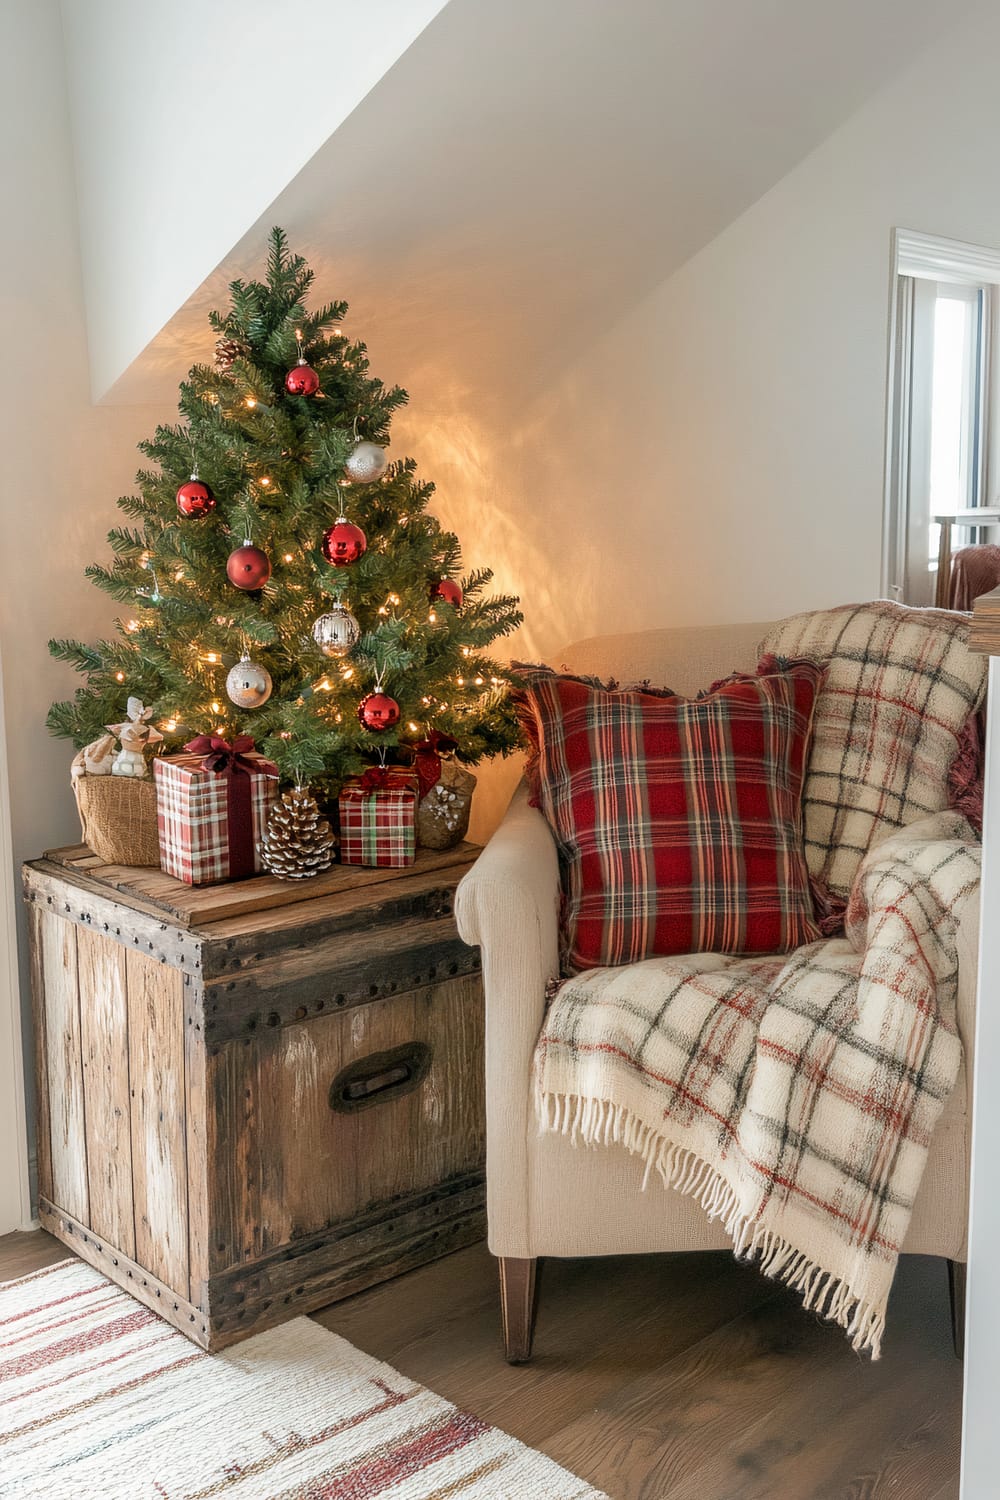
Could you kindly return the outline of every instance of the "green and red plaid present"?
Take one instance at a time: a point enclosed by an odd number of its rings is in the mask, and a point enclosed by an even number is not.
[[[415,857],[415,814],[418,797],[418,778],[416,772],[404,767],[370,767],[363,775],[349,779],[341,789],[339,800],[341,845],[340,854],[342,863],[368,866],[403,867],[413,864]]]
[[[154,759],[161,865],[166,872],[188,884],[197,885],[253,876],[262,869],[257,847],[278,794],[277,766],[254,751],[254,741],[248,736],[238,737],[230,744],[217,736],[201,736],[187,744],[186,753]]]

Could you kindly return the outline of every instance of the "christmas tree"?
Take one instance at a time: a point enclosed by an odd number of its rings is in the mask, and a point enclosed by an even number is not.
[[[513,748],[518,734],[507,700],[508,674],[487,651],[522,621],[516,597],[486,595],[492,573],[482,568],[461,576],[460,542],[426,510],[434,487],[418,480],[413,459],[386,462],[390,421],[407,394],[370,376],[366,347],[343,332],[347,303],[332,301],[309,312],[305,299],[314,274],[277,228],[272,231],[265,281],[232,281],[230,310],[209,315],[217,337],[215,366],[196,365],[180,387],[178,425],[162,426],[139,449],[153,465],[137,473],[138,492],[117,502],[131,522],[108,533],[114,560],[87,568],[88,577],[124,607],[115,637],[92,646],[69,640],[50,641],[51,652],[87,677],[72,700],[52,706],[49,729],[83,747],[124,716],[128,697],[141,698],[163,738],[156,751],[175,753],[194,735],[250,735],[278,766],[283,780],[329,792],[375,759],[405,760],[405,746],[437,731],[457,741],[459,758],[469,763]]]

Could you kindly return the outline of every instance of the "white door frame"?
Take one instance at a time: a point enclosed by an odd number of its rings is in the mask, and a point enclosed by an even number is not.
[[[991,1500],[998,1492],[999,1457],[998,1444],[997,1401],[1000,1396],[1000,1277],[996,1261],[1000,1250],[1000,1088],[995,1075],[1000,1057],[1000,926],[996,917],[1000,894],[1000,657],[991,655],[986,760],[986,789],[983,830],[982,916],[978,974],[974,1063],[966,1333],[963,1405],[961,1500]]]
[[[14,861],[3,690],[2,664],[0,660],[0,1235],[32,1225],[22,1044],[20,987],[17,948],[17,919],[18,885]]]

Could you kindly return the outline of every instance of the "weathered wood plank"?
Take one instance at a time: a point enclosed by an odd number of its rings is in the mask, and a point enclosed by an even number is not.
[[[49,1201],[40,1198],[39,1218],[43,1228],[59,1239],[78,1255],[184,1334],[202,1349],[211,1349],[209,1321],[203,1313],[145,1267]]]
[[[432,1062],[427,1079],[417,1096],[419,1110],[415,1129],[423,1144],[422,1155],[427,1181],[446,1181],[452,1174],[486,1162],[485,1071],[485,1010],[481,977],[472,974],[416,993],[415,1000],[415,1034],[426,1037],[432,1048]]]
[[[52,1160],[46,1008],[43,963],[42,928],[46,919],[38,906],[30,906],[27,913],[29,940],[30,980],[32,1004],[36,1106],[36,1161],[39,1194],[51,1199],[55,1196],[52,1181]]]
[[[346,1017],[332,1014],[310,1023],[290,1026],[256,1048],[255,1084],[260,1102],[260,1123],[270,1142],[269,1159],[261,1171],[259,1217],[261,1229],[258,1239],[262,1255],[277,1246],[329,1227],[335,1220],[351,1217],[357,1210],[354,1120],[331,1111],[328,1099],[330,1084],[349,1059]]]
[[[477,847],[464,842],[449,851],[419,850],[414,865],[402,872],[396,869],[338,865],[306,882],[286,882],[267,875],[211,886],[191,887],[159,871],[100,864],[86,864],[86,878],[125,898],[131,904],[141,904],[145,909],[158,908],[180,926],[199,926],[281,906],[291,905],[356,889],[369,889],[407,874],[447,869],[470,862],[478,852]],[[67,872],[80,869],[79,845],[72,848],[48,851],[45,858]]]
[[[461,943],[452,918],[434,922],[407,922],[394,927],[333,937],[245,962],[237,972],[205,984],[206,1039],[211,1046],[250,1036],[264,1027],[276,1028],[306,1019],[311,1014],[363,1005],[383,997],[405,994],[423,985],[479,972],[481,964],[480,952]]]
[[[235,1266],[213,1278],[210,1289],[213,1348],[347,1296],[485,1237],[485,1192],[481,1174],[473,1174],[420,1195],[411,1195],[391,1207],[331,1228],[245,1266]]]
[[[184,992],[184,1069],[188,1199],[189,1295],[192,1303],[204,1311],[208,1311],[208,1283],[211,1267],[211,1241],[213,1206],[209,1151],[207,1061],[203,1030],[204,1018],[200,983],[185,975]]]
[[[165,920],[163,914],[134,901],[126,903],[100,888],[88,878],[40,860],[24,866],[25,900],[74,924],[92,928],[132,951],[140,952],[162,963],[169,963],[188,972],[199,974],[202,962],[200,937]]]
[[[75,925],[47,912],[43,917],[41,931],[41,962],[45,994],[45,1034],[50,1124],[52,1194],[57,1204],[82,1222],[90,1222],[86,1144],[85,1105],[81,1043],[76,934]]]
[[[93,930],[78,928],[76,933],[80,1007],[81,1040],[86,1122],[86,1154],[90,1207],[89,1222],[95,1234],[105,1237],[131,1257],[135,1252],[129,1078],[128,1019],[124,949]]]
[[[387,1098],[353,1114],[337,1117],[352,1128],[350,1152],[355,1174],[355,1203],[362,1213],[376,1203],[421,1190],[437,1180],[427,1160],[432,1143],[420,1131],[422,1099],[431,1086],[429,1073],[417,1089],[398,1094],[387,1091]],[[342,1018],[345,1032],[345,1055],[363,1069],[367,1059],[417,1043],[432,1050],[437,1037],[425,1010],[423,1027],[418,1026],[416,996],[403,995],[357,1007]]]
[[[479,978],[462,978],[281,1028],[258,1031],[248,1045],[222,1047],[209,1062],[208,1156],[212,1178],[212,1270],[256,1260],[280,1246],[325,1229],[372,1207],[482,1168],[485,1152],[482,992]],[[353,1075],[364,1076],[367,1062],[395,1052],[430,1056],[429,1070],[415,1086],[389,1087],[363,1108],[344,1110],[330,1107],[331,1085],[349,1064]]]
[[[134,1177],[136,1259],[181,1296],[188,1296],[189,1278],[184,1051],[183,976],[177,971],[131,950],[126,955],[128,1002],[132,1145]]]
[[[472,865],[466,864],[445,872],[432,871],[412,876],[402,875],[398,882],[382,884],[373,891],[355,891],[213,924],[198,929],[205,936],[204,973],[213,979],[239,965],[245,959],[314,942],[335,933],[344,934],[409,920],[435,920],[448,916],[452,912],[455,884]]]

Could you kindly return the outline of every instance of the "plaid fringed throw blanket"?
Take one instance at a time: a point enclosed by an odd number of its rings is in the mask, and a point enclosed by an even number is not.
[[[695,1195],[710,1217],[722,1219],[737,1253],[801,1292],[806,1306],[844,1326],[854,1348],[879,1353],[888,1295],[937,1117],[956,1079],[962,1052],[955,1021],[957,985],[956,930],[966,903],[978,900],[980,849],[964,817],[942,812],[900,831],[867,855],[850,896],[845,937],[811,944],[781,958],[728,958],[704,954],[587,971],[557,988],[534,1059],[540,1127],[594,1146],[624,1145],[680,1192]]]

